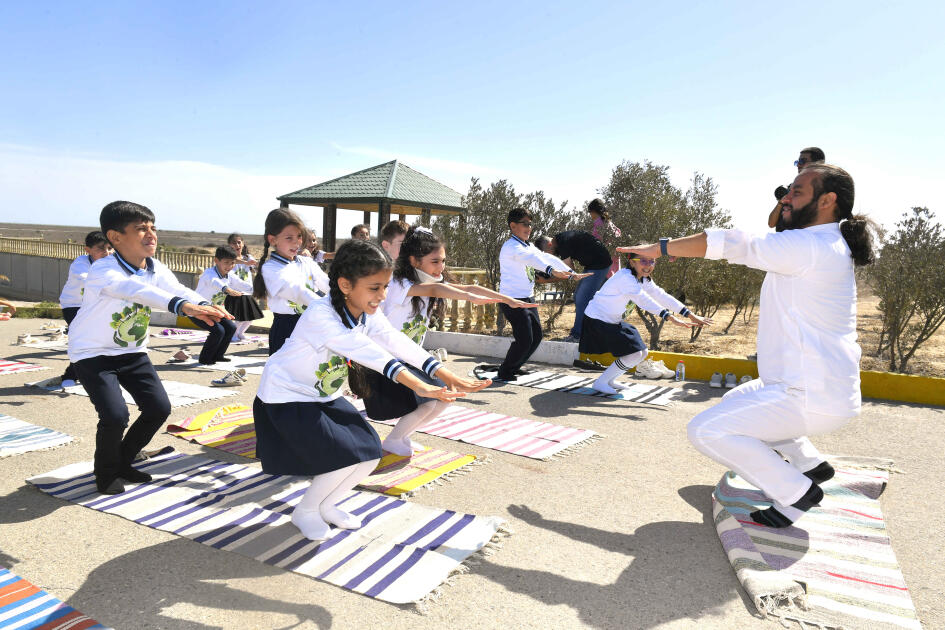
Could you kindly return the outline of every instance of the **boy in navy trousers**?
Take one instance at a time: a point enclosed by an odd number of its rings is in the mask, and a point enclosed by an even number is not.
[[[139,483],[150,481],[150,475],[133,467],[132,462],[170,415],[171,406],[166,393],[147,355],[148,327],[152,308],[165,309],[175,314],[189,316],[211,324],[231,317],[222,307],[210,305],[198,294],[182,285],[165,265],[153,258],[157,245],[154,215],[148,208],[132,202],[118,201],[105,205],[100,216],[101,229],[116,252],[92,265],[87,277],[82,305],[70,327],[68,355],[98,414],[94,468],[97,490],[105,495],[124,492],[124,481]],[[142,412],[125,434],[129,419],[128,408],[122,397],[122,388],[128,391]]]

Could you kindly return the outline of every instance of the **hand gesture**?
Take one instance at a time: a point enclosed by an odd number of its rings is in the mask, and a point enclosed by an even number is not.
[[[454,402],[457,398],[464,397],[465,393],[451,390],[446,387],[438,387],[421,381],[412,389],[419,395],[428,398],[434,398],[443,402]]]
[[[181,312],[185,315],[195,318],[209,325],[213,325],[222,319],[233,319],[233,316],[226,311],[222,306],[206,305],[197,305],[190,303],[185,303],[181,308]]]
[[[678,326],[686,328],[692,328],[697,325],[689,321],[682,320],[673,315],[669,315],[671,316],[667,320]]]
[[[690,312],[688,316],[691,322],[693,322],[695,326],[699,326],[710,325],[713,323],[711,318],[707,317],[701,317],[694,314]]]
[[[481,305],[485,304],[501,302],[503,300],[497,297],[491,296],[484,296],[470,293],[466,300],[474,304]]]
[[[525,302],[512,298],[508,298],[504,303],[512,308],[537,308],[539,304],[535,303]]]

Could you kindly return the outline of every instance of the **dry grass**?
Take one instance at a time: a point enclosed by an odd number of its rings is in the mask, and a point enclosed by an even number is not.
[[[660,340],[660,350],[674,352],[744,358],[756,351],[757,308],[748,322],[741,313],[726,335],[721,331],[731,318],[734,309],[724,306],[715,316],[713,326],[705,329],[695,342],[690,342],[688,330],[668,324],[663,329]],[[888,371],[888,359],[874,357],[879,337],[882,318],[877,306],[878,298],[869,294],[861,294],[858,305],[858,328],[859,342],[863,350],[861,370]],[[945,377],[945,326],[919,349],[907,365],[908,373],[926,376]],[[572,304],[567,306],[556,324],[552,339],[561,339],[567,335],[574,321],[574,308]],[[640,319],[632,322],[639,329],[645,341],[649,342],[649,337]],[[543,322],[553,307],[549,304],[540,306]]]

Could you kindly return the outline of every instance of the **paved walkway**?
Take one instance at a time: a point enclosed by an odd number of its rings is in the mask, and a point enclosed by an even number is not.
[[[500,551],[458,578],[424,617],[410,607],[392,606],[336,587],[46,496],[24,483],[25,478],[71,462],[89,460],[93,455],[95,414],[87,398],[72,396],[61,398],[25,388],[23,383],[61,373],[64,354],[9,346],[20,332],[38,332],[41,320],[0,321],[0,357],[30,361],[52,367],[46,371],[0,377],[0,412],[77,436],[79,441],[63,448],[0,459],[0,564],[114,628],[203,630],[215,628],[383,628],[393,630],[435,628],[626,628],[773,629],[778,625],[754,617],[720,548],[710,517],[710,491],[724,471],[689,446],[684,433],[687,420],[721,396],[703,384],[691,384],[692,396],[668,409],[509,386],[491,388],[466,402],[506,413],[592,429],[607,436],[565,458],[542,462],[421,435],[421,443],[489,457],[488,463],[455,480],[410,499],[418,503],[508,518],[515,532]],[[945,564],[945,510],[939,496],[945,481],[942,454],[945,450],[944,409],[875,401],[865,404],[863,416],[845,429],[815,440],[826,453],[891,456],[905,473],[893,475],[883,501],[893,543],[924,625],[945,628],[945,582],[939,573]],[[211,374],[163,364],[174,345],[162,340],[151,355],[162,377],[206,384]],[[187,443],[160,433],[151,444],[236,462],[247,460]],[[249,385],[225,402],[251,403],[259,377],[251,376]],[[219,405],[214,401],[173,411],[174,421]],[[450,367],[467,372],[476,359],[451,356]]]

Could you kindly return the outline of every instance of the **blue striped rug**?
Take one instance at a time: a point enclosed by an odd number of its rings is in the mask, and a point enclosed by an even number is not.
[[[396,603],[419,602],[443,583],[470,556],[480,551],[491,552],[504,534],[504,521],[497,517],[483,517],[408,503],[387,495],[353,490],[338,506],[361,517],[364,525],[358,530],[333,530],[329,539],[320,543],[306,540],[290,522],[291,511],[309,485],[307,478],[264,474],[259,468],[177,453],[169,447],[137,466],[155,476],[153,482],[131,486],[123,494],[107,496],[96,493],[90,462],[76,463],[27,480],[53,496],[221,549],[232,551],[287,570],[310,576],[380,600]]]
[[[0,458],[28,452],[53,448],[69,443],[74,439],[70,436],[44,427],[31,424],[6,415],[0,414]]]

